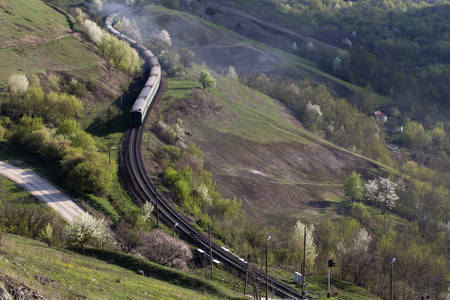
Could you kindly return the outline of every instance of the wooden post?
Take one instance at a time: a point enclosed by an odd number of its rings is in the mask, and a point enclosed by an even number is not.
[[[251,257],[249,253],[248,258],[246,269],[245,283],[244,288],[244,295],[246,295],[248,282],[248,275],[250,260]]]
[[[208,224],[209,240],[210,263],[211,269],[211,280],[214,280],[213,263],[212,252],[211,233],[210,228],[210,224]]]
[[[268,297],[268,276],[269,278],[268,271],[268,239],[266,242],[266,299],[270,299]]]
[[[306,267],[305,269],[306,259],[306,227],[305,225],[304,232],[304,249],[303,262],[302,279],[302,300],[304,299],[305,291],[305,279],[306,275],[305,273]]]

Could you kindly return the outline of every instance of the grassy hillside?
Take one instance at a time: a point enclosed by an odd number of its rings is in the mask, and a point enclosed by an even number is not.
[[[333,208],[343,197],[342,181],[350,170],[357,170],[362,173],[378,172],[379,166],[366,159],[354,155],[331,144],[303,129],[301,125],[283,105],[262,94],[216,74],[217,88],[203,91],[198,80],[199,67],[195,67],[183,77],[169,79],[169,88],[161,105],[166,120],[170,123],[182,119],[190,134],[187,138],[187,143],[199,145],[205,155],[206,169],[212,173],[218,187],[229,198],[235,197],[242,202],[246,211],[255,224],[264,224],[271,227],[274,232],[279,232],[279,241],[298,219],[310,219],[327,207]]]
[[[11,1],[2,0],[0,3],[2,10],[0,14],[2,18],[2,30],[0,33],[0,39],[2,42],[2,48],[32,43],[56,38],[62,35],[72,33],[64,15],[61,14],[43,2],[38,0],[33,0],[27,1],[23,0]]]
[[[367,91],[362,88],[335,77],[322,71],[317,63],[292,54],[287,51],[287,47],[272,44],[271,40],[284,41],[283,45],[287,43],[287,37],[272,29],[273,24],[267,24],[267,27],[261,26],[253,28],[252,34],[253,39],[248,38],[247,35],[241,35],[239,30],[228,30],[227,23],[239,22],[246,18],[248,23],[261,22],[255,18],[237,11],[237,8],[231,12],[224,8],[219,10],[217,15],[204,17],[208,20],[216,22],[216,24],[206,21],[202,18],[189,14],[171,10],[156,5],[148,5],[138,12],[134,12],[133,17],[138,19],[142,32],[151,31],[157,26],[168,30],[174,42],[174,46],[178,48],[184,47],[193,50],[196,55],[196,60],[199,64],[203,62],[216,70],[226,71],[229,65],[235,66],[237,72],[241,74],[254,72],[278,74],[294,80],[305,79],[314,82],[323,83],[340,95],[346,96],[362,93],[369,93],[380,103],[389,102],[387,98]],[[233,14],[238,14],[238,18]],[[183,24],[182,28],[178,24]],[[145,40],[147,35],[143,35]],[[261,38],[263,34],[265,38]]]
[[[102,73],[99,69],[100,64],[90,45],[81,41],[79,36],[70,29],[70,24],[65,16],[43,2],[38,0],[28,1],[1,1],[0,4],[3,9],[0,13],[2,20],[2,29],[0,38],[2,42],[0,50],[0,86],[4,86],[8,77],[12,74],[19,71],[28,74],[42,72],[66,72],[70,75],[85,79],[96,78]]]
[[[32,240],[13,235],[3,234],[0,246],[0,262],[1,276],[8,276],[17,282],[41,294],[48,299],[77,299],[81,298],[94,299],[235,299],[243,299],[239,295],[218,285],[213,287],[216,291],[216,295],[212,295],[206,291],[211,290],[209,282],[186,274],[186,280],[197,281],[205,286],[202,292],[180,287],[163,281],[139,275],[135,272],[63,249],[48,248],[45,244]],[[171,272],[180,273],[179,271],[171,271],[165,267],[167,275]],[[150,263],[155,270],[162,268]],[[145,274],[152,277],[159,274]],[[0,286],[4,280],[0,276]]]

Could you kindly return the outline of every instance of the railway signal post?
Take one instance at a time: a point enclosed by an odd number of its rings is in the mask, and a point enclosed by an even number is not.
[[[335,266],[335,264],[332,259],[329,259],[328,264],[328,289],[327,298],[330,298],[331,295],[330,290],[330,269]]]

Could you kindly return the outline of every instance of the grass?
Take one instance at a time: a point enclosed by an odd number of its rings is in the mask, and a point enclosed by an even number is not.
[[[3,46],[8,45],[12,42],[16,43],[21,41],[26,42],[36,39],[52,39],[69,30],[69,25],[64,15],[57,12],[43,2],[38,0],[21,0],[9,1],[1,0],[0,5],[2,9],[0,12],[0,16],[2,20],[2,29],[0,32],[0,38]]]
[[[47,71],[57,71],[66,72],[74,76],[86,79],[94,78],[100,76],[99,63],[95,54],[87,45],[79,41],[73,36],[68,36],[63,38],[37,45],[24,46],[13,48],[0,50],[0,85],[4,86],[9,76],[14,73],[21,72],[29,74]]]
[[[0,33],[0,40],[4,49],[0,49],[0,88],[4,87],[9,76],[14,73],[19,72],[27,74],[54,71],[64,72],[82,79],[91,79],[99,77],[102,73],[99,68],[100,64],[90,44],[83,42],[78,33],[73,33],[68,20],[64,14],[58,12],[40,0],[26,0],[8,1],[0,0],[0,17],[2,21],[2,29]]]
[[[13,235],[3,234],[2,245],[0,252],[0,267],[3,276],[7,275],[14,278],[21,283],[37,291],[49,299],[76,299],[80,297],[92,299],[119,299],[242,299],[243,297],[217,284],[212,284],[208,281],[174,270],[150,263],[146,264],[157,273],[147,273],[144,277],[133,271],[89,257],[78,254],[68,250],[49,248],[44,243]],[[200,286],[199,291],[181,287],[158,279],[150,278],[146,276],[159,277],[158,272],[164,272],[168,277],[172,276],[175,281],[183,275],[186,281],[195,282]],[[47,284],[40,284],[37,279],[52,278]],[[142,264],[146,263],[141,258]]]
[[[338,299],[339,296],[341,300],[342,299],[352,299],[356,300],[375,299],[380,299],[362,288],[356,286],[348,282],[339,280],[332,278],[330,283],[331,291],[331,297],[327,298],[327,291],[328,287],[327,276],[314,275],[307,277],[306,282],[307,280],[306,290],[308,291],[308,295],[311,299]]]

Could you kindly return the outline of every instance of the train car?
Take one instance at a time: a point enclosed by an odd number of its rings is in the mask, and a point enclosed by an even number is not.
[[[149,77],[144,86],[147,87],[151,86],[149,87],[151,87],[155,86],[157,81],[157,77],[156,76],[152,76],[150,77]]]
[[[119,38],[126,41],[138,51],[150,68],[150,74],[143,88],[137,98],[130,112],[130,124],[135,127],[142,125],[148,110],[159,88],[161,77],[161,70],[158,59],[156,57],[151,51],[141,44],[116,30],[112,26],[113,19],[122,11],[109,15],[105,20],[105,24],[108,31],[115,35]]]

